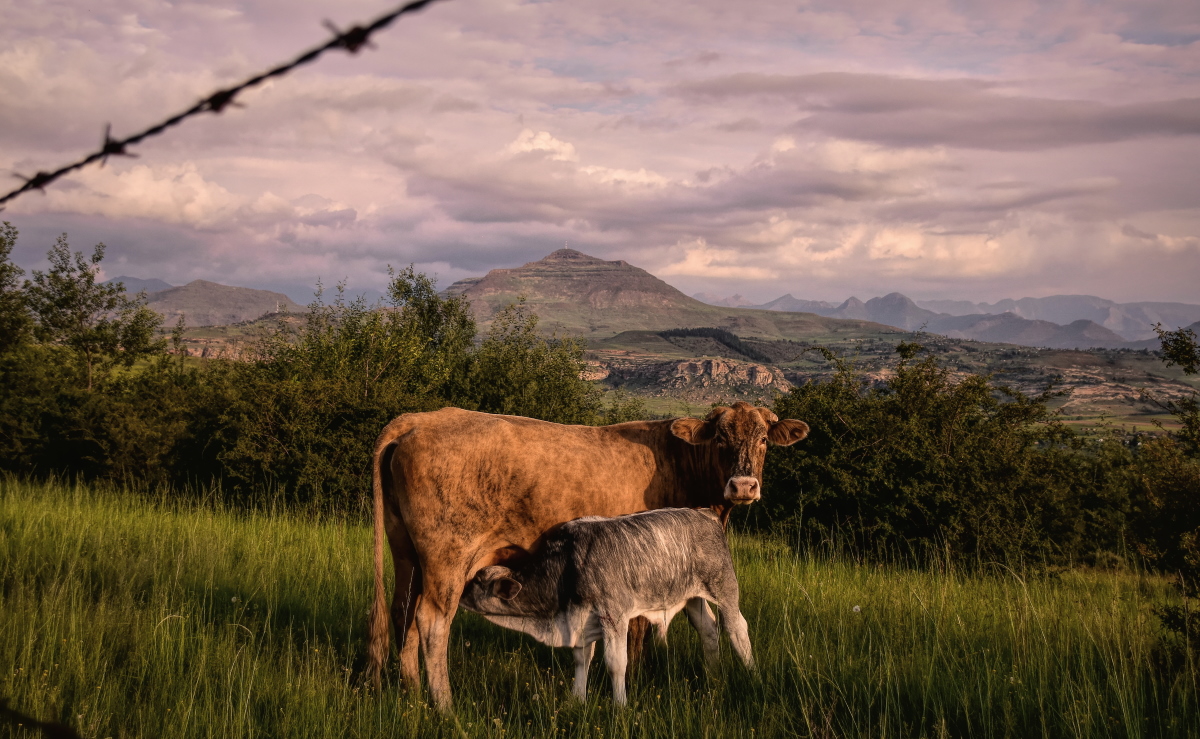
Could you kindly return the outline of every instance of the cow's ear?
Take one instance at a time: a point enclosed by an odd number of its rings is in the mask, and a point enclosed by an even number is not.
[[[768,426],[779,421],[779,419],[777,415],[769,409],[764,407],[756,407],[754,410],[758,412],[760,416]]]
[[[793,419],[784,419],[771,424],[768,434],[768,439],[776,445],[785,446],[790,445],[804,439],[809,434],[809,427],[805,422]]]
[[[510,577],[502,577],[495,580],[491,583],[491,590],[492,594],[504,600],[511,600],[521,591],[522,587],[520,583]]]
[[[670,427],[672,434],[692,444],[699,444],[711,441],[715,437],[716,423],[712,421],[703,421],[694,417],[677,418]]]

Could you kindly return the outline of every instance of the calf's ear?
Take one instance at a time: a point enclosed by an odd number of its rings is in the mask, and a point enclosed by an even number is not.
[[[686,417],[677,419],[670,426],[672,434],[692,444],[700,444],[710,441],[715,437],[716,425],[714,421],[704,421],[694,418]]]
[[[521,591],[522,587],[520,583],[509,577],[504,577],[494,580],[491,584],[491,591],[493,595],[504,600],[511,600]]]
[[[498,565],[493,565],[480,570],[477,576],[490,594],[505,600],[510,600],[518,594],[522,588],[521,584],[511,577],[512,573],[511,569]]]
[[[809,432],[809,427],[805,422],[793,419],[784,419],[771,424],[768,433],[769,440],[776,445],[785,446],[793,444],[805,438]]]

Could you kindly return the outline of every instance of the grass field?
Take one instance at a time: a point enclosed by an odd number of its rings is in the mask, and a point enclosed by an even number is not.
[[[655,646],[631,685],[629,709],[614,710],[598,658],[586,706],[570,700],[570,650],[552,650],[461,613],[451,642],[451,672],[458,712],[447,719],[389,685],[379,693],[358,687],[370,593],[370,531],[361,523],[230,511],[173,499],[8,480],[0,486],[0,697],[25,714],[67,723],[85,737],[669,736],[960,737],[1180,737],[1200,735],[1197,664],[1165,642],[1151,608],[1173,599],[1163,582],[1140,574],[1079,571],[1033,576],[998,567],[973,574],[950,567],[931,570],[857,565],[850,561],[797,555],[781,544],[737,535],[733,548],[759,669],[751,676],[726,652],[719,670],[706,674],[696,638],[680,617],[667,648]],[[23,728],[0,724],[0,735],[40,736]]]

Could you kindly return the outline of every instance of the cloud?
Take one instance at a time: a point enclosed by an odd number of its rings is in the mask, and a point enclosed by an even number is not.
[[[1004,151],[1048,149],[1155,136],[1200,136],[1200,97],[1116,105],[1084,100],[1057,100],[1004,93],[999,83],[967,79],[927,80],[884,75],[831,72],[807,75],[772,75],[741,73],[680,84],[673,91],[687,99],[726,101],[748,98],[767,98],[793,106],[804,116],[792,125],[795,131],[811,131],[897,146],[946,146]]]
[[[444,280],[536,259],[563,244],[654,269],[687,290],[737,291],[767,300],[783,292],[824,299],[898,291],[989,299],[1053,289],[1127,299],[1200,299],[1184,276],[1200,265],[1200,146],[1200,25],[1184,0],[1007,3],[900,0],[760,4],[753,13],[713,0],[539,2],[439,3],[391,28],[358,56],[337,54],[246,94],[243,107],[189,121],[138,148],[139,158],[84,171],[14,204],[4,215],[36,239],[68,228],[82,242],[105,239],[111,259],[140,264],[173,280],[201,277],[303,291],[318,276],[381,287],[387,264],[434,264]],[[24,174],[54,167],[96,146],[106,121],[117,134],[131,132],[323,40],[327,7],[312,0],[191,3],[121,0],[85,9],[74,0],[11,7],[0,34],[0,166]],[[355,4],[338,8],[332,20],[345,27],[379,10]]]

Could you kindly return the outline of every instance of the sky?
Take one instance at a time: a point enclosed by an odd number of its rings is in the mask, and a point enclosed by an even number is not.
[[[686,292],[838,301],[900,291],[915,299],[987,300],[1089,293],[1124,302],[1154,300],[1200,303],[1200,4],[1194,0],[953,2],[941,0],[858,0],[773,2],[445,0],[382,31],[358,56],[339,52],[238,98],[244,107],[192,120],[136,148],[137,158],[111,159],[16,200],[1,214],[22,231],[14,260],[37,269],[58,233],[79,250],[106,243],[105,275],[164,279],[175,285],[198,279],[280,290],[305,303],[317,281],[364,291],[384,288],[388,266],[415,265],[441,284],[535,260],[564,245],[604,259],[625,259]],[[0,0],[0,172],[27,174],[60,166],[96,149],[107,123],[124,136],[327,39],[325,20],[345,28],[393,7],[368,0],[213,0],[169,3],[158,0]]]

